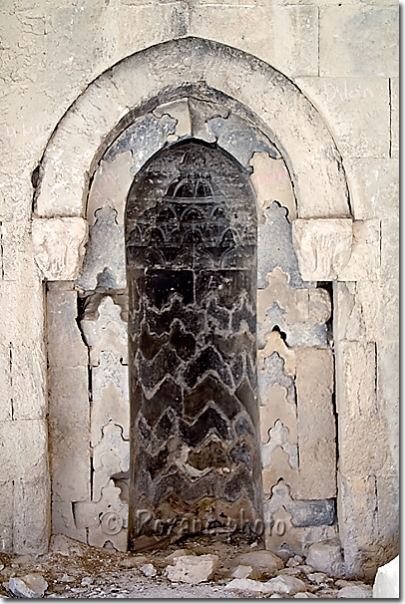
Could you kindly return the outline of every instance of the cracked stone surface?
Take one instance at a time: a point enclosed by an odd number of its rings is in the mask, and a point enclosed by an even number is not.
[[[227,598],[237,599],[257,597],[260,593],[287,598],[293,597],[314,598],[371,597],[371,585],[357,581],[338,579],[325,573],[321,583],[318,575],[302,556],[299,563],[293,555],[281,559],[269,551],[261,550],[243,543],[230,543],[207,537],[185,540],[181,551],[174,545],[137,554],[130,554],[114,550],[88,546],[62,535],[54,535],[51,540],[50,552],[41,556],[11,556],[0,553],[0,562],[5,566],[0,572],[0,597],[15,597],[10,589],[10,582],[17,581],[34,574],[41,578],[41,585],[45,587],[44,598]],[[249,559],[258,579],[234,579],[232,574],[239,559]],[[182,575],[175,581],[167,576],[181,559]],[[201,570],[204,559],[211,576],[195,573],[196,563]],[[194,585],[183,581],[188,573],[203,582]]]

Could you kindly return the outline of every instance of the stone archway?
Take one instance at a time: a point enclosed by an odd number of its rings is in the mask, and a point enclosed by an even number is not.
[[[114,142],[147,119],[152,127],[145,130],[144,136],[150,138],[157,120],[164,133],[148,156],[143,155],[119,194],[124,201],[134,175],[161,146],[189,135],[216,144],[230,152],[235,136],[223,136],[219,127],[231,114],[241,118],[267,138],[263,148],[249,149],[248,165],[253,153],[267,155],[266,161],[285,159],[284,169],[288,176],[290,205],[283,202],[273,205],[263,179],[256,182],[258,202],[266,218],[286,235],[288,258],[274,260],[271,253],[259,253],[259,260],[266,258],[259,287],[262,291],[264,317],[275,334],[269,342],[261,341],[264,371],[268,369],[268,358],[274,354],[272,367],[283,368],[281,360],[288,355],[289,338],[282,345],[277,334],[285,333],[279,311],[269,316],[267,311],[273,303],[268,284],[274,283],[288,308],[301,308],[300,313],[294,314],[297,330],[300,323],[313,322],[309,347],[323,350],[311,360],[321,375],[324,365],[316,360],[328,357],[328,380],[323,384],[329,425],[333,424],[330,380],[334,378],[331,351],[327,351],[326,325],[330,300],[316,285],[317,281],[351,280],[354,269],[351,260],[362,249],[365,233],[359,228],[353,245],[353,229],[346,186],[338,152],[328,131],[314,108],[291,82],[267,65],[241,52],[203,40],[187,39],[152,48],[122,62],[91,85],[62,120],[45,153],[41,167],[33,229],[38,263],[46,278],[52,281],[72,281],[79,277],[75,286],[101,288],[95,293],[104,300],[101,308],[88,306],[87,320],[99,313],[106,321],[111,315],[124,314],[125,281],[116,281],[118,292],[105,295],[112,282],[108,271],[98,280],[99,270],[89,270],[88,257],[91,248],[94,259],[102,249],[94,246],[95,234],[111,227],[121,234],[118,252],[123,257],[123,204],[96,208],[93,204],[97,182],[108,163],[106,154]],[[266,511],[270,530],[279,506],[288,507],[287,517],[282,519],[299,540],[308,542],[308,523],[321,520],[311,538],[324,541],[336,536],[335,507],[328,501],[336,496],[336,483],[331,495],[318,492],[314,498],[308,489],[291,492],[284,483],[272,491]],[[299,468],[295,467],[296,445],[286,438],[286,425],[271,415],[272,426],[264,453],[266,460],[277,450],[291,475],[299,476]],[[105,538],[99,526],[87,527],[82,505],[87,501],[84,495],[72,518],[71,500],[58,502],[74,532],[86,528],[101,541]],[[113,426],[97,434],[122,442],[122,467],[126,467],[128,434],[125,427],[118,433]],[[83,272],[79,266],[88,221],[92,228]],[[112,357],[99,350],[92,355],[95,363],[110,363]],[[181,108],[185,98],[191,120],[184,122]],[[119,532],[125,524],[125,506],[119,505],[120,525]],[[117,496],[112,483],[104,493],[110,500]],[[193,113],[191,98],[198,96],[200,109]],[[122,356],[117,366],[120,375],[125,373],[125,361]],[[261,162],[257,159],[252,179],[260,175]],[[116,529],[108,516],[107,528],[113,536]],[[285,380],[287,391],[291,380],[302,384],[296,375]],[[300,355],[297,367],[306,365],[305,355]],[[65,295],[74,305],[74,291]],[[147,78],[143,72],[146,62],[150,67]],[[62,170],[61,157],[67,161],[66,170]],[[262,227],[262,240],[266,240],[266,227]],[[294,284],[289,282],[290,269],[294,275]],[[145,84],[134,88],[134,79]],[[117,331],[115,344],[123,339]],[[170,118],[177,123],[171,132]],[[209,106],[208,116],[200,108]],[[115,481],[120,479],[119,472],[114,471]],[[264,381],[266,389],[274,387]],[[93,189],[88,196],[89,183]],[[298,261],[292,243],[292,234]]]

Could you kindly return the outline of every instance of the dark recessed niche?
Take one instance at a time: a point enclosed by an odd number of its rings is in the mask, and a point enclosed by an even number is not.
[[[136,176],[128,196],[126,219],[126,251],[131,316],[137,317],[129,324],[130,334],[129,360],[131,392],[131,471],[129,546],[136,551],[140,535],[153,535],[159,519],[159,531],[170,525],[172,535],[181,526],[182,534],[199,532],[213,519],[218,531],[224,533],[243,514],[247,521],[242,529],[256,539],[254,528],[262,517],[262,503],[256,384],[256,302],[256,214],[254,194],[246,172],[224,153],[214,148],[190,140],[159,152]],[[138,523],[140,510],[146,510],[151,521]]]

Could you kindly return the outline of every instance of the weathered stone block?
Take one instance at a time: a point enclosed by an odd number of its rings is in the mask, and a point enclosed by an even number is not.
[[[79,167],[82,161],[87,159],[89,166],[93,159],[95,150],[101,143],[100,128],[94,128],[95,122],[112,129],[128,110],[127,107],[121,105],[117,98],[122,101],[122,97],[107,78],[104,78],[104,89],[91,90],[88,95],[79,97],[75,104],[75,111],[66,116],[58,129],[58,136],[53,138],[48,146],[44,161],[46,165],[46,169],[41,185],[40,193],[36,201],[37,214],[42,217],[65,216],[73,216],[78,217],[82,215],[83,189],[86,185],[86,175]],[[71,144],[66,143],[70,140]]]
[[[399,282],[399,216],[395,216],[394,218],[383,219],[381,223],[381,284],[384,286],[387,281]]]
[[[76,320],[78,312],[77,305],[77,291],[50,291],[47,296],[48,338],[48,358],[51,367],[58,367],[69,368],[78,367],[87,367],[88,363],[88,350],[82,339]]]
[[[89,232],[89,239],[81,273],[76,282],[79,287],[85,290],[93,290],[98,286],[114,289],[125,289],[126,283],[125,245],[124,226],[117,223],[117,210],[106,206],[96,210],[96,220]]]
[[[339,432],[339,465],[342,475],[361,475],[365,476],[379,472],[385,465],[387,458],[385,423],[377,404],[375,387],[376,379],[376,348],[374,343],[345,342],[339,342],[336,351],[336,382],[337,394],[336,398],[339,420],[338,424]]]
[[[120,489],[114,486],[112,479],[107,486],[102,489],[102,495],[99,502],[79,502],[74,504],[74,515],[77,528],[80,529],[88,528],[88,544],[98,547],[103,547],[109,540],[118,551],[127,551],[128,504],[122,502],[120,498]]]
[[[293,221],[292,230],[293,243],[297,256],[301,275],[304,280],[311,281],[328,281],[335,280],[350,259],[353,235],[352,221],[348,219],[298,219]]]
[[[334,285],[334,336],[337,341],[343,340],[352,341],[362,341],[371,342],[375,341],[379,332],[378,320],[379,306],[380,305],[379,292],[375,283],[364,280],[360,282],[336,282]]]
[[[93,456],[93,464],[94,468],[93,481],[93,501],[98,501],[101,497],[102,489],[108,486],[112,476],[124,473],[129,472],[129,458],[130,452],[129,441],[125,441],[122,436],[122,428],[111,422],[103,428],[103,437],[100,443],[94,447]]]
[[[46,382],[46,361],[44,349],[42,342],[38,341],[33,343],[10,343],[10,371],[12,383],[12,417],[17,420],[30,419],[39,419],[45,416],[47,409]]]
[[[48,474],[48,429],[45,420],[37,420],[25,420],[2,422],[0,425],[0,444],[2,452],[2,462],[0,465],[0,480],[5,481],[15,478],[20,478],[23,480],[32,480],[41,479]],[[29,443],[29,454],[27,454],[27,443]]]
[[[131,170],[133,163],[133,157],[131,151],[129,150],[125,152],[118,153],[109,161],[101,160],[100,165],[94,175],[89,194],[87,206],[87,219],[91,228],[96,220],[95,213],[99,208],[108,207],[116,211],[116,220],[119,225],[124,225],[124,220],[125,204],[129,189],[133,179],[133,174]]]
[[[396,556],[393,560],[378,569],[373,586],[373,598],[380,599],[400,599],[400,571],[399,556]]]
[[[399,474],[393,471],[392,473],[376,476],[376,491],[378,499],[378,508],[377,512],[378,532],[379,536],[378,543],[385,557],[389,558],[397,554],[399,550],[398,535],[400,532],[400,506],[399,495],[400,491]]]
[[[390,156],[395,158],[399,157],[399,78],[390,78],[390,98],[391,120],[390,122],[391,126],[391,139]]]
[[[257,331],[259,346],[264,347],[268,333],[275,329],[279,329],[286,334],[286,343],[289,347],[312,346],[327,347],[327,341],[326,322],[330,316],[331,304],[329,293],[323,288],[301,289],[290,287],[289,282],[289,276],[277,267],[273,272],[267,275],[267,286],[263,289],[259,289],[257,293],[257,315],[258,327]]]
[[[346,576],[362,578],[366,577],[370,571],[370,557],[373,558],[373,549],[378,541],[378,528],[376,511],[378,506],[378,501],[376,495],[376,481],[375,476],[369,473],[361,476],[356,475],[348,476],[338,471],[338,512],[341,542],[344,552],[344,568]],[[374,556],[374,567],[376,565]]]
[[[2,320],[0,326],[0,334],[3,342],[8,342],[14,344],[21,343],[34,345],[38,347],[40,342],[44,341],[44,319],[43,315],[44,299],[44,294],[43,285],[38,281],[34,287],[27,286],[23,281],[13,282],[0,280],[0,305],[2,313]]]
[[[306,563],[318,571],[324,572],[329,575],[335,576],[339,576],[342,574],[343,564],[340,545],[335,544],[324,544],[320,543],[318,544],[313,544],[309,547],[307,556]]]
[[[255,152],[249,163],[253,168],[253,173],[251,177],[257,196],[259,205],[263,211],[270,207],[273,201],[277,201],[284,207],[288,208],[288,220],[291,221],[297,217],[296,204],[291,182],[290,177],[284,162],[282,159],[274,159],[268,153],[262,152]]]
[[[399,164],[397,159],[369,158],[352,158],[344,163],[351,195],[351,203],[355,220],[366,220],[374,218],[392,218],[398,216],[399,206]]]
[[[302,499],[326,499],[336,496],[336,430],[332,398],[334,383],[333,355],[330,349],[301,348],[296,350],[296,377],[297,403],[299,474],[298,497]]]
[[[81,323],[81,328],[84,334],[86,342],[90,348],[90,359],[91,365],[96,366],[100,364],[100,352],[111,350],[121,355],[124,364],[127,364],[128,348],[128,338],[127,333],[128,327],[127,323],[122,320],[121,316],[122,308],[115,304],[110,296],[106,296],[101,302],[98,308],[98,318],[96,321],[90,320],[83,320]]]
[[[266,285],[266,275],[277,268],[281,269],[284,273],[289,275],[289,283],[291,287],[303,287],[304,285],[301,277],[296,254],[293,245],[291,225],[287,218],[287,210],[280,206],[278,202],[273,202],[270,207],[263,211],[264,221],[258,224],[258,239],[257,243],[258,263],[258,271],[257,288],[264,288]],[[277,246],[271,245],[274,240],[279,241]]]
[[[293,6],[275,9],[275,7],[267,5],[254,8],[244,6],[235,7],[231,10],[225,6],[195,6],[190,15],[190,34],[198,37],[215,39],[225,44],[244,50],[257,56],[291,77],[302,75],[317,75],[317,15],[316,8],[308,6],[303,7]],[[277,34],[281,31],[290,33],[282,37]],[[262,22],[266,22],[266,29],[262,27]],[[256,32],[255,36],[250,35],[252,31]],[[279,42],[274,45],[275,38]]]
[[[51,460],[51,470],[53,486],[53,499],[58,502],[81,501],[90,498],[90,476],[91,472],[89,439],[90,435],[88,379],[87,367],[77,367],[75,368],[54,368],[50,370],[49,375],[50,403],[49,408],[49,429]]]
[[[82,501],[90,498],[90,479],[91,475],[89,437],[88,427],[83,427],[79,424],[69,422],[69,433],[62,424],[60,428],[58,420],[50,420],[50,445],[52,485],[53,497],[56,502]]]
[[[12,406],[12,383],[11,379],[10,356],[11,352],[10,345],[6,345],[3,341],[0,344],[0,381],[1,385],[0,392],[0,422],[11,420],[13,411]]]
[[[52,535],[62,534],[81,542],[87,543],[87,536],[85,528],[78,529],[76,527],[73,515],[73,506],[72,502],[53,502],[52,507]]]
[[[14,497],[14,480],[0,481],[0,552],[13,553],[13,519]]]
[[[338,146],[345,158],[370,157],[388,157],[390,145],[389,120],[389,88],[387,79],[374,77],[366,78],[345,76],[330,78],[297,78],[297,84],[311,99],[325,117],[333,132]]]
[[[36,287],[41,277],[40,272],[32,254],[32,248],[31,225],[25,216],[22,220],[17,206],[14,214],[7,220],[1,222],[0,229],[2,244],[2,258],[1,262],[2,266],[2,280],[7,281],[23,282],[25,287]]]
[[[32,475],[15,481],[14,488],[14,513],[13,536],[13,549],[15,554],[38,554],[47,552],[51,526],[50,509],[50,484],[48,471],[46,465],[38,474],[38,478],[33,478]]]
[[[366,75],[383,77],[398,76],[398,6],[379,7],[361,6],[357,4],[345,6],[322,7],[320,14],[320,75],[325,76],[360,77]]]
[[[167,115],[176,120],[176,127],[174,135],[170,135],[173,140],[186,136],[191,136],[192,129],[191,128],[191,119],[188,99],[185,98],[160,105],[154,110],[154,115],[159,118],[163,117],[163,115]]]
[[[365,221],[357,221],[353,222],[353,235],[351,255],[346,265],[339,270],[338,279],[341,281],[362,281],[360,280],[376,281],[378,277],[380,265],[380,221],[376,219]]]
[[[399,385],[400,366],[399,359],[399,342],[390,342],[377,345],[377,387],[378,407],[383,415],[386,423],[386,437],[381,444],[387,452],[388,456],[386,461],[387,472],[391,474],[393,470],[398,472],[399,460],[399,428],[400,424],[399,417],[400,400]]]
[[[84,254],[88,233],[87,221],[79,217],[69,218],[64,218],[34,218],[32,225],[32,236],[35,260],[45,279],[52,280],[72,280],[78,276]]]

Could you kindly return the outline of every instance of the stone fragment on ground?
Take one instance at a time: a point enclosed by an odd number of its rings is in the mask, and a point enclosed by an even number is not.
[[[271,586],[274,592],[276,592],[284,594],[293,595],[301,591],[305,591],[306,587],[305,583],[301,580],[295,577],[286,575],[281,575],[267,581],[267,585]]]
[[[176,557],[174,566],[167,566],[165,573],[171,582],[176,582],[193,584],[197,584],[206,581],[212,577],[213,573],[218,565],[219,557],[214,554],[206,554],[198,556],[192,555]]]
[[[349,598],[353,599],[358,598],[372,598],[372,587],[364,584],[360,585],[354,585],[343,587],[337,594],[337,598]]]
[[[286,564],[287,567],[295,567],[301,565],[303,562],[302,556],[296,555],[293,557],[289,558],[289,559]]]
[[[399,598],[399,556],[398,556],[378,569],[373,586],[373,598]]]
[[[317,573],[310,573],[306,575],[308,579],[309,580],[317,584],[321,584],[332,580],[326,576],[328,575],[320,572],[315,572]]]
[[[147,577],[151,578],[156,576],[157,574],[157,572],[155,568],[152,564],[148,563],[150,564],[143,564],[145,565],[141,566],[140,571]]]
[[[36,573],[32,573],[20,578],[16,577],[11,577],[9,580],[8,587],[15,596],[21,598],[41,598],[44,594],[48,586],[48,584],[42,576]]]
[[[241,579],[236,578],[226,585],[226,589],[229,589],[243,591],[249,591],[267,593],[274,593],[275,591],[273,587],[268,585],[268,582],[263,582],[247,578]]]
[[[188,550],[184,549],[176,549],[175,551],[165,557],[166,562],[175,562],[175,559],[181,556],[194,555],[195,555],[193,551]]]
[[[242,579],[249,578],[253,570],[252,566],[244,565],[239,565],[231,571],[231,576],[235,578]]]
[[[341,549],[339,545],[320,543],[314,543],[308,548],[308,552],[306,560],[307,564],[311,565],[316,570],[334,576],[339,576],[342,572],[342,562]]]
[[[316,598],[318,597],[314,594],[310,592],[297,592],[293,597],[293,598],[298,599],[305,599]]]
[[[59,581],[63,583],[67,583],[75,581],[75,577],[69,575],[65,573],[62,577],[60,577]]]
[[[67,557],[72,555],[83,556],[84,550],[89,547],[82,543],[78,541],[61,534],[52,535],[49,550],[54,553],[58,553],[62,555]]]
[[[253,570],[250,576],[252,579],[267,578],[273,578],[278,572],[284,568],[284,563],[282,559],[273,553],[267,550],[257,550],[259,551],[250,552],[239,555],[234,561],[235,565],[251,566]]]

